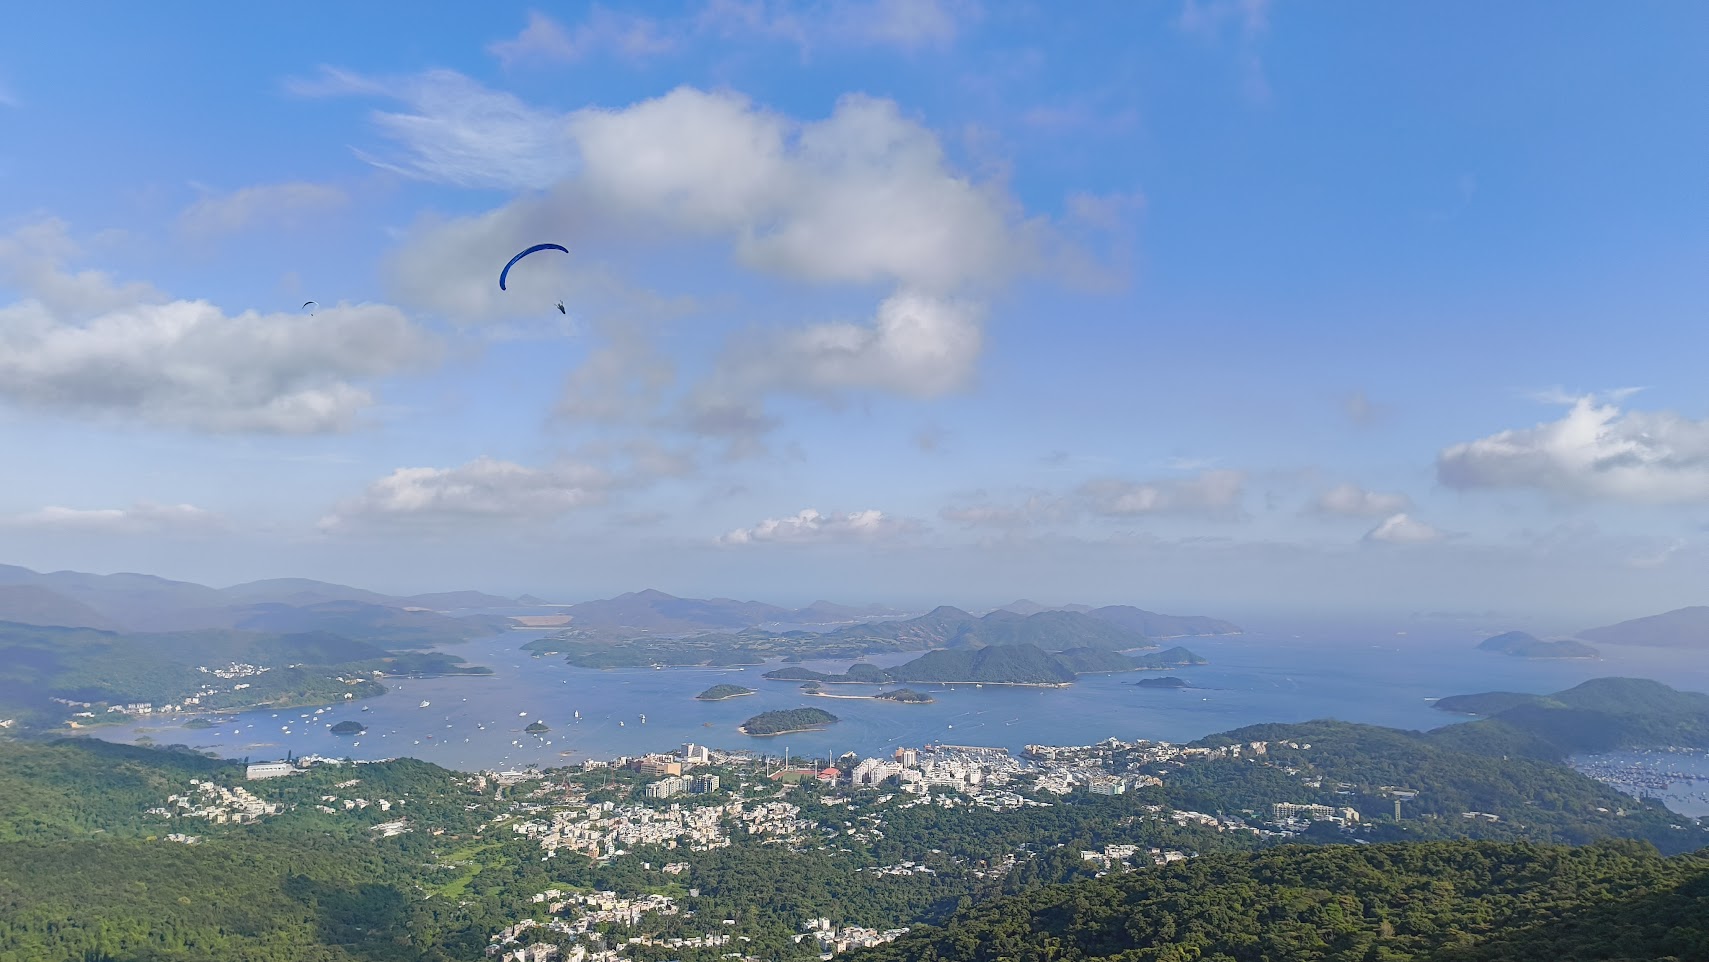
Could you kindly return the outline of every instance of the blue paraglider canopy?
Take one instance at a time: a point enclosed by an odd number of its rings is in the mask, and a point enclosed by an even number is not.
[[[499,284],[501,291],[506,289],[508,275],[513,266],[529,255],[544,250],[556,250],[568,254],[567,248],[561,245],[553,243],[544,243],[534,245],[525,249],[510,259],[500,273]]]

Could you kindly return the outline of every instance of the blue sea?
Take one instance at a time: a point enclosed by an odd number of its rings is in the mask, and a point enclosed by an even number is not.
[[[1528,660],[1474,651],[1475,634],[1339,628],[1178,640],[1211,662],[1173,672],[1195,687],[1182,690],[1136,688],[1132,683],[1157,672],[1086,676],[1068,689],[910,685],[933,693],[937,703],[925,706],[805,695],[795,684],[761,679],[767,668],[579,670],[555,656],[536,658],[518,648],[540,634],[519,631],[440,649],[494,669],[495,675],[389,679],[386,695],[329,707],[211,716],[217,727],[197,731],[158,719],[96,730],[99,737],[126,742],[182,743],[229,757],[282,758],[288,752],[368,759],[412,756],[464,771],[552,764],[678,749],[685,743],[797,756],[889,754],[897,745],[950,744],[1021,748],[1027,744],[1085,744],[1108,738],[1186,741],[1249,724],[1329,718],[1424,730],[1462,720],[1431,707],[1438,696],[1493,690],[1551,692],[1602,676],[1652,677],[1683,689],[1709,692],[1709,657],[1650,649],[1607,646],[1600,661]],[[824,731],[763,738],[744,736],[736,727],[760,711],[811,706],[826,709],[842,720]],[[757,689],[759,694],[713,703],[695,701],[694,694],[725,681]],[[329,727],[343,720],[359,720],[369,731],[359,736],[334,736]],[[865,686],[829,686],[833,694],[864,694],[879,690]],[[883,666],[918,657],[912,652],[868,659]],[[805,663],[811,669],[843,671],[848,661]],[[537,719],[551,728],[544,736],[527,735],[523,728]]]

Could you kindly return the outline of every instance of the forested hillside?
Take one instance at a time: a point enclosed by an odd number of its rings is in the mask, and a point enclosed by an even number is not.
[[[987,902],[960,912],[941,928],[925,927],[894,943],[859,953],[850,962],[1211,962],[1568,962],[1572,960],[1697,960],[1709,958],[1709,856],[1664,857],[1639,842],[1604,842],[1582,848],[1455,842],[1373,846],[1285,847],[1251,855],[1214,855],[1146,871],[1050,888]]]

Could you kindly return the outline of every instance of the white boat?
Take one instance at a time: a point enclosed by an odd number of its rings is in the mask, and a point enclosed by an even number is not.
[[[641,724],[646,724],[646,718],[645,714],[640,714],[639,719]]]
[[[424,700],[420,702],[418,708],[426,708],[430,706],[430,701]]]

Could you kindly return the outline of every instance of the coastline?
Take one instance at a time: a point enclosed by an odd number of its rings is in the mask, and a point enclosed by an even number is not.
[[[736,730],[747,737],[773,737],[781,735],[821,731],[828,730],[826,725],[812,727],[786,730],[774,732],[756,733],[749,732],[745,726],[738,726]]]
[[[934,685],[949,687],[959,685],[1049,688],[1069,688],[1073,686],[1074,682],[1007,682],[985,681],[915,681],[913,682],[898,682],[902,684],[911,684]]]
[[[804,694],[814,697],[847,700],[868,700],[881,701],[899,704],[912,704],[923,705],[935,703],[935,699],[930,701],[910,701],[883,697],[879,695],[841,695],[822,692],[805,692]]]

